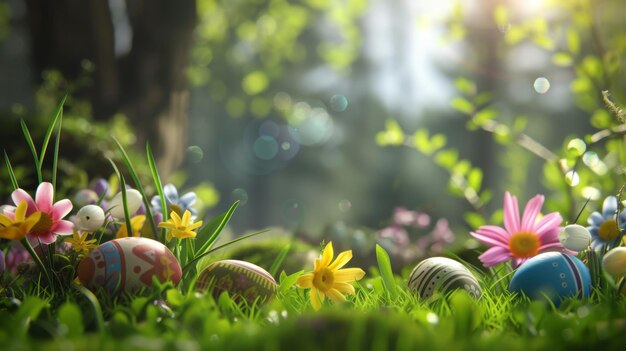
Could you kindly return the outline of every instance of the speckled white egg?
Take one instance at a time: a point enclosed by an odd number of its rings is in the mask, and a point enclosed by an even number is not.
[[[129,214],[131,215],[137,211],[141,205],[142,201],[141,195],[138,190],[132,189],[126,189],[126,195],[127,205]],[[118,219],[121,219],[125,217],[124,210],[122,193],[119,191],[109,203],[109,208],[111,216]]]
[[[626,275],[626,247],[617,247],[609,251],[603,256],[602,263],[603,269],[608,273],[614,276],[621,276]]]
[[[414,268],[409,277],[408,282],[409,289],[423,299],[430,297],[437,291],[444,293],[457,289],[464,289],[471,295],[478,298],[482,293],[479,283],[473,274],[462,264],[454,260],[443,257],[432,257],[422,261]]]
[[[592,238],[590,233],[588,229],[580,225],[574,224],[570,224],[561,229],[558,235],[558,239],[564,247],[570,250],[578,252],[582,251],[588,247],[591,243]]]
[[[105,216],[104,212],[102,208],[96,205],[88,205],[83,207],[79,210],[77,214],[78,222],[80,229],[86,231],[91,232],[95,231],[99,229],[103,226],[105,220]]]

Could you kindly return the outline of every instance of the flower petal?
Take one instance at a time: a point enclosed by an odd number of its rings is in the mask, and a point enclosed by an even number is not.
[[[187,225],[188,227],[191,217],[191,213],[187,210],[185,210],[185,211],[182,218],[181,223],[182,221],[181,225],[186,227]]]
[[[320,268],[328,267],[333,258],[334,254],[332,243],[333,242],[328,242],[323,251],[319,267]]]
[[[352,256],[352,250],[348,250],[342,252],[338,255],[336,259],[333,263],[329,265],[328,270],[329,268],[332,272],[341,268],[351,260]]]
[[[316,288],[312,288],[310,292],[310,298],[311,304],[314,310],[318,311],[321,307],[321,303],[320,298],[318,295],[318,291]]]
[[[598,211],[594,212],[588,217],[588,224],[592,225],[593,226],[600,226],[605,220],[605,219]]]
[[[24,221],[26,217],[27,208],[28,206],[26,202],[24,201],[20,201],[20,202],[16,209],[14,213],[14,220],[17,221]]]
[[[65,235],[72,234],[73,232],[73,226],[74,226],[72,222],[65,220],[60,220],[52,225],[50,231],[57,234],[58,235]]]
[[[347,283],[357,280],[360,280],[366,274],[363,270],[359,268],[346,268],[337,270],[334,274],[335,282],[338,283],[342,282]]]
[[[602,215],[605,219],[612,218],[615,214],[617,210],[617,198],[614,196],[608,196],[604,201],[602,207]]]
[[[14,191],[13,191],[11,196],[14,203],[17,205],[22,201],[26,201],[27,205],[28,205],[27,214],[29,214],[33,213],[37,211],[37,207],[31,196],[25,191],[19,188]]]
[[[333,288],[330,289],[326,291],[326,295],[334,302],[337,303],[341,303],[346,301],[346,299],[344,295],[343,295],[337,290]]]
[[[166,184],[163,188],[163,193],[166,198],[171,202],[178,202],[178,193],[176,187],[172,184]]]
[[[28,235],[31,240],[33,239],[37,242],[43,244],[50,244],[55,242],[57,237],[55,234],[49,231],[45,233],[37,235],[36,236],[31,234]]]
[[[197,199],[197,195],[193,192],[188,192],[181,197],[179,198],[179,202],[187,207],[194,205]]]
[[[297,278],[296,285],[300,288],[312,288],[313,276],[312,272],[307,274],[304,274]]]
[[[509,233],[513,233],[519,231],[520,225],[520,218],[518,204],[516,196],[511,196],[509,192],[505,192],[504,203],[504,225],[506,229]]]
[[[355,293],[355,289],[353,285],[349,283],[339,282],[341,283],[335,283],[333,286],[334,288],[343,293],[354,295]]]
[[[480,261],[482,262],[485,267],[489,267],[494,266],[502,262],[509,260],[512,256],[510,250],[502,247],[494,246],[487,250],[479,256]]]
[[[39,210],[45,213],[50,213],[52,209],[54,192],[52,184],[48,182],[42,182],[37,188],[35,201],[38,209]]]
[[[64,199],[59,201],[58,201],[52,206],[52,210],[51,215],[53,221],[57,221],[63,218],[68,215],[71,211],[73,207],[72,202],[68,199]]]
[[[509,241],[508,234],[502,228],[494,226],[482,226],[475,232],[470,232],[470,236],[471,235],[478,240],[487,245],[492,246],[509,247]]]
[[[525,208],[521,224],[520,231],[533,231],[537,222],[537,218],[539,214],[544,201],[544,195],[537,195],[530,200],[529,200]]]
[[[541,218],[542,219],[538,222],[533,231],[537,234],[540,239],[546,234],[554,231],[558,232],[559,227],[562,221],[561,215],[557,212],[553,212]]]

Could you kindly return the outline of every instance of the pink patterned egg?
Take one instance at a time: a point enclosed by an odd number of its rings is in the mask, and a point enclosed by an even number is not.
[[[81,261],[78,267],[78,278],[84,286],[95,292],[101,289],[110,294],[115,294],[121,292],[133,293],[142,288],[151,287],[153,277],[157,277],[160,282],[171,281],[176,285],[180,281],[182,274],[182,269],[177,259],[167,247],[161,243],[151,239],[139,237],[127,237],[109,241],[100,245]]]
[[[196,290],[203,291],[210,289],[212,295],[216,298],[224,291],[228,291],[229,295],[236,300],[242,298],[246,300],[251,306],[257,299],[261,302],[272,298],[275,294],[277,290],[277,286],[276,282],[269,272],[258,266],[248,262],[237,260],[221,260],[209,264],[200,274],[196,282]]]

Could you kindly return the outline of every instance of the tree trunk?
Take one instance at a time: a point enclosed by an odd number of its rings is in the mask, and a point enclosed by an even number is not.
[[[106,0],[26,0],[31,33],[34,70],[39,73],[47,69],[57,69],[69,80],[74,80],[82,74],[85,60],[93,61],[92,86],[76,92],[76,96],[89,99],[92,103],[95,119],[105,119],[120,111],[128,116],[137,134],[137,146],[141,148],[148,142],[152,144],[162,178],[166,178],[183,160],[186,141],[186,131],[189,97],[185,77],[185,72],[191,47],[193,30],[196,23],[196,0],[171,1],[167,0],[126,0],[127,14],[130,20],[133,38],[130,52],[122,57],[116,57],[114,47],[114,31],[109,4]]]

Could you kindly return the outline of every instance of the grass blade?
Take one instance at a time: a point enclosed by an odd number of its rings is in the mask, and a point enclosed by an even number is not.
[[[163,221],[167,221],[169,213],[167,211],[167,206],[163,189],[159,174],[157,169],[155,160],[149,142],[146,145],[146,152],[149,166],[156,189],[157,192],[160,199]],[[165,235],[165,228],[161,228],[161,233],[164,238]]]
[[[110,158],[107,158],[111,164],[119,180],[120,184],[120,189],[122,196],[122,202],[124,213],[125,219],[125,223],[127,230],[127,235],[130,237],[133,233],[128,210],[126,190],[126,183],[124,178],[115,164]]]
[[[163,240],[159,240],[158,235],[159,232],[156,224],[155,224],[150,202],[146,195],[142,185],[138,177],[134,167],[128,155],[121,144],[117,139],[113,137],[113,139],[121,153],[123,162],[124,162],[135,185],[137,189],[140,193],[142,197],[145,206],[147,218],[148,219],[155,237],[159,241],[163,242]]]
[[[97,297],[89,290],[83,286],[79,284],[74,283],[73,286],[81,293],[82,293],[89,302],[93,308],[96,322],[96,326],[99,333],[102,334],[105,332],[105,324],[101,306],[99,302]]]
[[[272,276],[275,276],[283,262],[286,256],[291,248],[291,243],[289,243],[281,249],[271,266],[269,272]]]
[[[56,123],[56,119],[59,118],[58,123],[58,127],[56,136],[55,140],[55,144],[53,156],[52,173],[52,177],[51,181],[54,189],[56,186],[56,182],[58,166],[58,159],[60,144],[60,139],[62,127],[62,112],[59,116],[59,113],[55,119],[55,125]],[[40,159],[43,163],[43,152]],[[62,101],[63,102],[65,101],[65,97]],[[46,144],[44,142],[44,147]]]
[[[55,116],[53,120],[50,125],[49,125],[45,135],[40,153],[39,159],[41,164],[43,164],[43,162],[49,141],[56,125],[58,120],[62,117],[63,109],[67,96],[66,94],[61,100],[57,106],[55,112]]]
[[[14,190],[19,188],[19,186],[16,178],[10,161],[8,156],[6,152],[6,150],[4,150],[4,154],[6,167]]]
[[[201,256],[206,250],[210,249],[213,244],[217,239],[219,235],[223,229],[229,221],[239,204],[239,201],[236,201],[229,209],[229,210],[217,217],[210,221],[198,234],[198,236],[205,236],[210,231],[212,231],[211,235],[208,240],[204,243],[198,251]]]
[[[397,285],[396,285],[391,265],[390,259],[388,254],[382,246],[376,244],[376,255],[379,269],[382,279],[384,285],[389,292],[392,298],[396,299],[398,295],[397,290]]]
[[[35,162],[38,181],[38,183],[42,183],[41,165],[32,137],[24,120],[20,118],[20,125],[23,134],[25,138],[31,152]]]
[[[191,268],[193,263],[197,262],[199,260],[203,257],[211,253],[228,246],[240,241],[247,239],[251,237],[259,235],[270,231],[269,229],[265,229],[260,231],[254,232],[240,237],[229,241],[219,246],[210,249],[203,253],[198,255],[188,262],[186,266],[183,269],[183,274]]]

